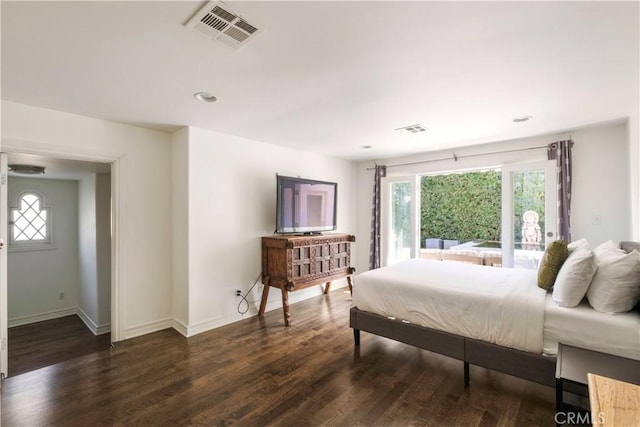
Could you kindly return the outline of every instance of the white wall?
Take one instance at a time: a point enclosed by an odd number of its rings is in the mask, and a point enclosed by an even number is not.
[[[189,335],[240,319],[234,289],[248,290],[261,271],[260,236],[272,234],[275,226],[275,173],[335,181],[339,182],[338,231],[353,233],[355,215],[353,208],[355,169],[351,162],[196,129],[180,131],[173,135],[101,120],[3,101],[2,106],[2,145],[4,152],[29,153],[82,160],[115,161],[114,187],[115,259],[119,285],[116,291],[120,322],[115,333],[119,340],[172,326]],[[321,293],[319,287],[292,293],[291,303]],[[280,297],[273,291],[267,309],[281,309]],[[257,302],[260,295],[256,288],[249,298]],[[258,304],[252,303],[250,314],[255,314]],[[173,222],[173,213],[179,217]]]
[[[640,241],[640,107],[636,98],[636,104],[629,118],[628,125],[628,132],[630,155],[629,154],[630,174],[631,202],[632,226],[632,239],[636,241]]]
[[[79,216],[79,245],[80,249],[79,260],[80,282],[78,307],[80,316],[89,328],[97,332],[98,320],[98,293],[96,231],[95,174],[87,174],[78,182]]]
[[[576,143],[573,150],[574,180],[572,188],[572,236],[574,240],[584,237],[594,245],[607,240],[619,241],[632,239],[630,174],[629,161],[629,148],[626,124],[616,126],[595,128],[571,132]],[[601,225],[593,221],[596,215],[602,217]]]
[[[96,197],[95,201],[96,209],[96,244],[98,297],[98,310],[96,322],[98,326],[98,333],[103,333],[110,331],[111,313],[111,175],[107,173],[100,173],[95,175],[96,185]]]
[[[111,197],[110,184],[110,174],[87,174],[80,179],[78,191],[79,195],[79,238],[80,252],[79,257],[80,281],[78,313],[89,329],[95,334],[110,332],[111,300],[111,258],[110,201]]]
[[[51,250],[22,251],[11,250],[9,254],[9,302],[10,326],[14,326],[78,313],[89,329],[96,334],[109,332],[110,314],[110,208],[110,174],[86,175],[78,180],[64,180],[11,177],[9,181],[10,203],[20,192],[31,189],[43,193],[51,209],[53,244]],[[59,292],[64,292],[64,299],[59,299]]]
[[[261,273],[261,237],[273,234],[275,227],[276,173],[338,182],[338,231],[354,234],[353,208],[355,169],[353,163],[346,161],[194,128],[190,128],[188,138],[188,188],[176,189],[179,199],[181,191],[188,191],[188,250],[189,316],[186,334],[190,335],[241,319],[237,311],[239,300],[235,295],[234,289],[248,290]],[[322,292],[320,286],[290,293],[290,301],[294,302]],[[271,292],[267,308],[281,310],[280,292]],[[256,314],[260,296],[256,286],[249,298],[252,302],[250,314]],[[183,141],[179,141],[180,150],[184,149]],[[344,286],[344,281],[334,287]],[[295,323],[295,309],[292,316]]]
[[[16,177],[10,177],[8,181],[8,205],[15,207],[18,195],[25,191],[35,191],[44,196],[44,204],[50,208],[52,241],[51,249],[41,250],[15,251],[10,248],[8,254],[8,307],[9,327],[68,315],[75,314],[79,296],[78,253],[78,188],[77,181],[67,180],[50,180]],[[59,298],[59,292],[64,292],[64,299]]]
[[[117,318],[112,320],[116,330],[112,330],[112,336],[120,340],[172,326],[171,280],[172,276],[171,163],[171,136],[167,133],[51,110],[2,101],[2,149],[6,152],[20,152],[83,160],[115,162],[116,172],[113,176],[115,238],[112,243],[117,247],[114,261],[117,277],[116,299],[119,310]]]
[[[546,160],[546,149],[540,149],[510,152],[502,154],[489,154],[466,158],[462,156],[544,146],[555,141],[571,138],[575,143],[573,149],[573,161],[572,234],[574,240],[583,237],[596,244],[610,239],[616,241],[632,239],[632,233],[629,146],[627,123],[619,123],[555,134],[495,143],[397,158],[380,160],[376,163],[390,166],[413,163],[405,166],[388,167],[388,176],[447,171],[500,165],[530,160]],[[357,166],[358,201],[357,206],[357,232],[360,237],[357,243],[358,253],[355,266],[359,272],[368,270],[369,237],[373,183],[373,162],[360,162]],[[596,214],[601,218],[601,225],[595,225],[593,219]],[[439,160],[430,163],[414,164],[426,160]],[[453,152],[458,156],[458,162],[453,159]]]
[[[187,336],[187,327],[189,320],[189,224],[188,216],[189,200],[189,166],[188,162],[189,150],[189,128],[184,128],[172,134],[172,179],[173,221],[173,267],[172,312],[174,328]]]

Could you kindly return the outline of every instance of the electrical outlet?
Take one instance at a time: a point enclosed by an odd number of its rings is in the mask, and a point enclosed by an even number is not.
[[[598,226],[602,225],[602,216],[599,214],[593,214],[592,217],[592,225]]]
[[[65,298],[65,294],[64,291],[60,291],[59,294],[59,299],[61,300]]]
[[[238,297],[242,295],[242,294],[241,290],[236,289],[236,296]]]

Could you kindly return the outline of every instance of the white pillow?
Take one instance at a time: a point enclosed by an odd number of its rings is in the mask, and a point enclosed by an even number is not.
[[[587,292],[587,298],[591,306],[598,311],[608,313],[619,313],[631,310],[640,300],[640,252],[635,250],[628,254],[621,254],[611,251],[604,251],[600,256],[594,251],[598,267]]]
[[[627,253],[618,247],[620,246],[610,240],[605,242],[604,242],[597,246],[593,251],[596,258],[596,262],[600,262],[598,258],[608,254],[616,254],[623,255]]]
[[[580,248],[572,251],[562,266],[555,280],[552,297],[556,304],[563,307],[575,307],[582,301],[596,272],[596,264],[594,255],[591,250],[584,248]]]
[[[585,238],[582,238],[578,240],[570,243],[567,245],[569,252],[571,252],[575,250],[584,248],[585,249],[590,249],[590,246],[588,242]]]

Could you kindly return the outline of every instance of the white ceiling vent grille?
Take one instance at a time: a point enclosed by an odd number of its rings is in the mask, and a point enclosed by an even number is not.
[[[425,132],[427,129],[423,126],[420,124],[416,124],[407,126],[395,129],[396,131],[403,130],[408,132],[413,133]]]
[[[220,40],[233,47],[238,48],[246,43],[257,35],[260,30],[255,26],[249,23],[236,12],[227,5],[222,2],[216,1],[210,1],[193,16],[184,26],[191,28],[206,35],[210,38]]]

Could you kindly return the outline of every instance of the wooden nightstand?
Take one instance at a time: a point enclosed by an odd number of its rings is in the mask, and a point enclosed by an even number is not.
[[[592,415],[598,423],[598,425],[607,426],[631,426],[640,424],[640,386],[633,384],[589,373],[588,380],[589,397]]]
[[[561,413],[564,400],[563,393],[566,391],[587,397],[587,375],[590,373],[640,385],[640,361],[572,346],[560,343],[559,346],[556,367],[556,410]]]

